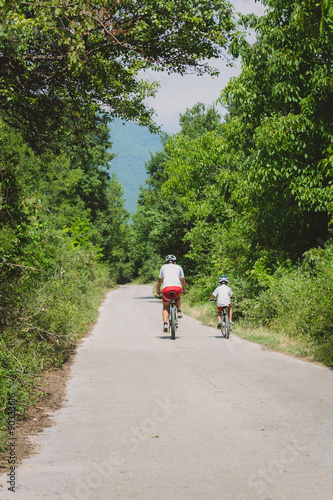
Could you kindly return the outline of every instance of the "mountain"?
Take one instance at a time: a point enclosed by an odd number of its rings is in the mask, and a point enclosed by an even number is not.
[[[163,149],[159,136],[154,134],[151,134],[147,128],[119,119],[115,119],[109,126],[112,145],[110,152],[118,155],[110,162],[110,173],[115,173],[124,190],[125,208],[131,213],[135,213],[140,184],[144,186],[147,175],[145,167],[145,163],[149,162],[152,154]]]

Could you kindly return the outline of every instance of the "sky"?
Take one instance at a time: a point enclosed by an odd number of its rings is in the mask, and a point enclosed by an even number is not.
[[[200,102],[210,105],[215,104],[219,96],[221,91],[226,85],[231,77],[239,75],[240,69],[240,65],[239,61],[235,63],[234,67],[227,67],[225,60],[212,60],[211,65],[218,68],[220,72],[220,76],[213,78],[207,75],[200,76],[192,75],[181,76],[176,74],[172,75],[153,73],[151,79],[159,81],[160,85],[157,95],[154,99],[147,99],[146,103],[155,109],[157,116],[155,116],[155,122],[166,132],[172,134],[180,131],[179,120],[179,115],[185,113],[187,108],[190,108],[198,102]],[[230,0],[235,7],[236,12],[244,14],[253,13],[261,16],[264,12],[264,7],[260,1],[248,0]],[[217,107],[222,116],[226,112],[219,104]]]

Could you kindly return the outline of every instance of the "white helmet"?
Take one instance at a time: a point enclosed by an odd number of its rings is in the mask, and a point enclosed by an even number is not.
[[[171,254],[169,254],[166,258],[166,260],[165,258],[166,263],[173,263],[177,261],[175,260],[177,260],[175,256]]]

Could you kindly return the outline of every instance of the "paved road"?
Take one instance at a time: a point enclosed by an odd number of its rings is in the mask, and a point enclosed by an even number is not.
[[[55,415],[56,424],[35,438],[41,452],[26,460],[16,472],[16,493],[7,490],[6,476],[1,477],[0,499],[31,500],[121,500],[125,499],[160,500],[259,500],[331,500],[333,496],[333,371],[280,354],[265,350],[259,346],[243,341],[234,335],[228,340],[219,338],[217,330],[202,325],[192,318],[184,317],[181,321],[178,338],[173,342],[162,333],[161,304],[152,294],[152,286],[123,286],[108,295],[93,333],[79,348],[72,371],[66,406]]]

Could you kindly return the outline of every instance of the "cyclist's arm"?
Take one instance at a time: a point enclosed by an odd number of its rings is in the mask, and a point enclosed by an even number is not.
[[[157,289],[156,293],[159,294],[161,294],[161,287],[163,280],[163,278],[159,278],[157,285]]]
[[[186,283],[185,278],[180,278],[180,279],[182,286],[182,290],[184,294],[187,292],[187,287]]]
[[[210,301],[214,301],[215,297],[213,293],[211,295]]]

